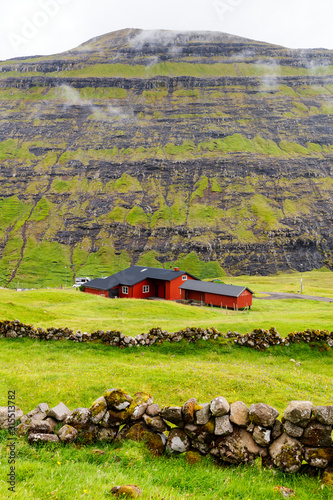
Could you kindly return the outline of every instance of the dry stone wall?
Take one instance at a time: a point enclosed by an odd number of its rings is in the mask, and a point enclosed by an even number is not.
[[[269,330],[259,329],[255,329],[251,332],[243,335],[236,332],[228,331],[225,335],[219,331],[214,327],[205,329],[201,328],[190,327],[174,332],[163,331],[161,328],[152,328],[148,333],[144,333],[134,336],[126,336],[122,332],[115,330],[100,330],[90,333],[78,331],[75,332],[68,328],[55,328],[53,327],[45,329],[31,325],[22,324],[18,319],[14,321],[0,321],[0,337],[13,338],[20,338],[27,337],[40,340],[66,340],[76,342],[95,342],[100,341],[107,345],[119,347],[148,346],[165,342],[179,342],[184,339],[190,342],[196,342],[200,340],[216,340],[220,338],[232,341],[237,345],[249,347],[259,350],[265,350],[271,346],[280,345],[287,346],[292,343],[307,342],[305,343],[318,342],[323,342],[332,348],[333,344],[333,333],[326,330],[321,330],[309,329],[302,332],[291,332],[285,338],[281,337],[275,328],[270,328]]]
[[[211,455],[222,464],[231,464],[252,463],[260,456],[264,465],[275,467],[287,473],[296,473],[301,469],[303,460],[307,462],[308,466],[321,470],[331,471],[333,466],[333,447],[332,440],[333,418],[333,406],[315,406],[309,401],[290,401],[280,420],[278,411],[270,405],[263,403],[251,404],[250,408],[240,401],[230,403],[222,396],[217,397],[206,403],[198,403],[197,398],[191,398],[181,406],[166,406],[162,408],[154,401],[152,396],[144,392],[138,392],[132,397],[121,389],[109,389],[92,403],[91,408],[77,408],[72,411],[62,403],[50,409],[47,403],[40,403],[37,408],[24,415],[17,407],[16,418],[18,423],[16,430],[18,436],[27,436],[30,444],[42,442],[48,442],[69,444],[73,442],[94,443],[99,441],[116,442],[128,439],[138,441],[144,441],[152,453],[159,456],[165,453],[180,454],[190,451],[203,455]],[[9,426],[5,419],[7,408],[0,408],[0,427],[5,428]]]

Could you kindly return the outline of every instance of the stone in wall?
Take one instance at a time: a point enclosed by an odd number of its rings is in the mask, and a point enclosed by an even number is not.
[[[280,469],[285,472],[289,473],[293,473],[297,472],[300,468],[302,464],[302,447],[300,443],[296,439],[291,437],[284,433],[269,447],[269,453],[272,459],[274,464]]]
[[[306,401],[291,401],[286,409],[284,413],[284,419],[292,423],[301,427],[306,427],[306,426],[310,419],[313,406],[312,402]]]
[[[251,433],[242,428],[234,427],[234,432],[230,435],[221,437],[215,440],[215,444],[214,448],[217,448],[218,454],[222,461],[235,464],[246,463],[251,463],[259,456],[265,457],[268,451],[264,448],[259,446],[254,440]]]
[[[257,404],[252,404],[249,408],[249,418],[251,423],[264,427],[273,427],[276,419],[280,413],[276,409],[264,403],[259,403]]]
[[[241,427],[245,427],[246,428],[250,423],[249,414],[249,410],[247,406],[242,402],[238,401],[233,403],[230,406],[230,421],[235,424]]]

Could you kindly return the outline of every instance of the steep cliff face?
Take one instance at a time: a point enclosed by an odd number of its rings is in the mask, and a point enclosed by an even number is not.
[[[59,284],[71,281],[74,275],[105,275],[137,262],[147,265],[170,265],[176,261],[202,276],[217,276],[224,272],[265,274],[282,270],[333,267],[332,199],[333,185],[333,78],[332,51],[296,51],[217,33],[183,33],[124,30],[95,39],[72,51],[55,56],[0,62],[0,222],[0,284]]]

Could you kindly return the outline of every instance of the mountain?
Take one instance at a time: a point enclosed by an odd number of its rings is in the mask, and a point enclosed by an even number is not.
[[[289,269],[308,270],[325,266],[333,270],[332,196],[333,190],[333,50],[292,50],[221,33],[152,31],[128,29],[95,38],[64,54],[8,60],[0,63],[0,286],[70,284],[75,276],[106,276],[135,263],[157,267],[179,265],[202,278],[242,273],[267,274]]]

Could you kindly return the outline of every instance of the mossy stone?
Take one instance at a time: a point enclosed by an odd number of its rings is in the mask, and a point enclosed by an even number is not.
[[[200,453],[197,451],[190,450],[185,452],[185,460],[190,464],[194,464],[198,463],[202,461],[202,457]]]
[[[126,409],[130,404],[132,402],[132,398],[121,389],[109,389],[104,395],[107,404],[107,408],[110,410],[114,410],[119,411]]]
[[[115,496],[115,497],[130,498],[137,498],[141,496],[142,495],[142,491],[138,486],[134,485],[123,485],[119,487],[115,487],[111,489],[111,494]]]
[[[142,423],[138,422],[129,428],[122,438],[129,439],[135,441],[143,441],[152,454],[156,456],[162,456],[165,450],[165,446],[160,435],[150,430]]]
[[[107,410],[107,403],[104,397],[100,397],[93,403],[90,409],[91,413],[91,418],[92,422],[96,424],[100,422],[104,416]]]

